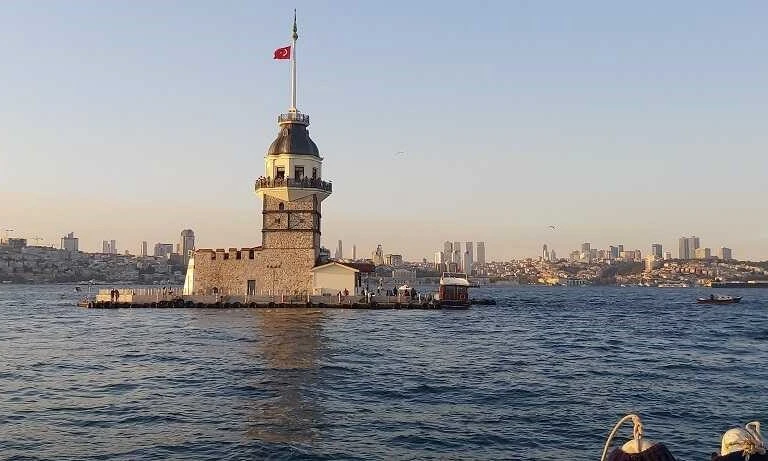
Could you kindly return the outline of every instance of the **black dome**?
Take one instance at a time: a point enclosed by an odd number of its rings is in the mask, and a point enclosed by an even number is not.
[[[289,154],[310,155],[319,157],[319,151],[317,146],[311,139],[305,125],[297,123],[289,123],[281,126],[277,137],[270,146],[268,151],[268,155]]]

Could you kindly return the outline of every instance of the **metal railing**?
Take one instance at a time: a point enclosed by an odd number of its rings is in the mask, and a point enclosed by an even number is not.
[[[278,117],[278,123],[298,122],[309,126],[310,120],[308,115],[297,112],[290,112],[288,113],[280,114]]]
[[[306,177],[300,179],[286,178],[262,178],[256,179],[255,190],[266,188],[291,187],[298,188],[307,188],[318,189],[329,192],[332,192],[332,183],[323,181],[319,179],[314,179]]]

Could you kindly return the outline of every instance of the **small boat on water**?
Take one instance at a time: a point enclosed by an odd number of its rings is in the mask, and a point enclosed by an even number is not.
[[[442,274],[439,283],[439,290],[435,298],[437,303],[442,307],[450,307],[465,308],[470,306],[470,300],[468,291],[470,284],[467,279],[467,275],[463,273],[456,273],[446,272]]]
[[[698,298],[697,301],[698,304],[730,304],[739,303],[743,297],[722,296],[718,296],[712,295],[707,298]]]

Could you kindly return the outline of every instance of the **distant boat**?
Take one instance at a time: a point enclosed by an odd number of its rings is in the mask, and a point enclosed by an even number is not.
[[[742,297],[723,296],[715,296],[713,295],[708,298],[698,298],[697,301],[698,304],[730,304],[739,303]]]
[[[660,288],[689,288],[689,285],[683,282],[668,282],[666,283],[661,283],[657,285]]]
[[[5,284],[10,284],[13,282],[10,280],[4,280],[0,283]]]

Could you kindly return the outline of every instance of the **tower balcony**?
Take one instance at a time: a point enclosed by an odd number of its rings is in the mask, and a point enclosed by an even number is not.
[[[256,180],[255,187],[255,192],[259,195],[268,195],[278,197],[284,200],[290,201],[314,194],[321,200],[327,198],[332,192],[332,183],[316,179],[305,177],[300,179],[290,178],[265,178],[263,177]]]
[[[280,114],[278,117],[278,124],[292,123],[296,123],[309,126],[310,120],[308,115],[295,111],[297,112],[291,112]]]

